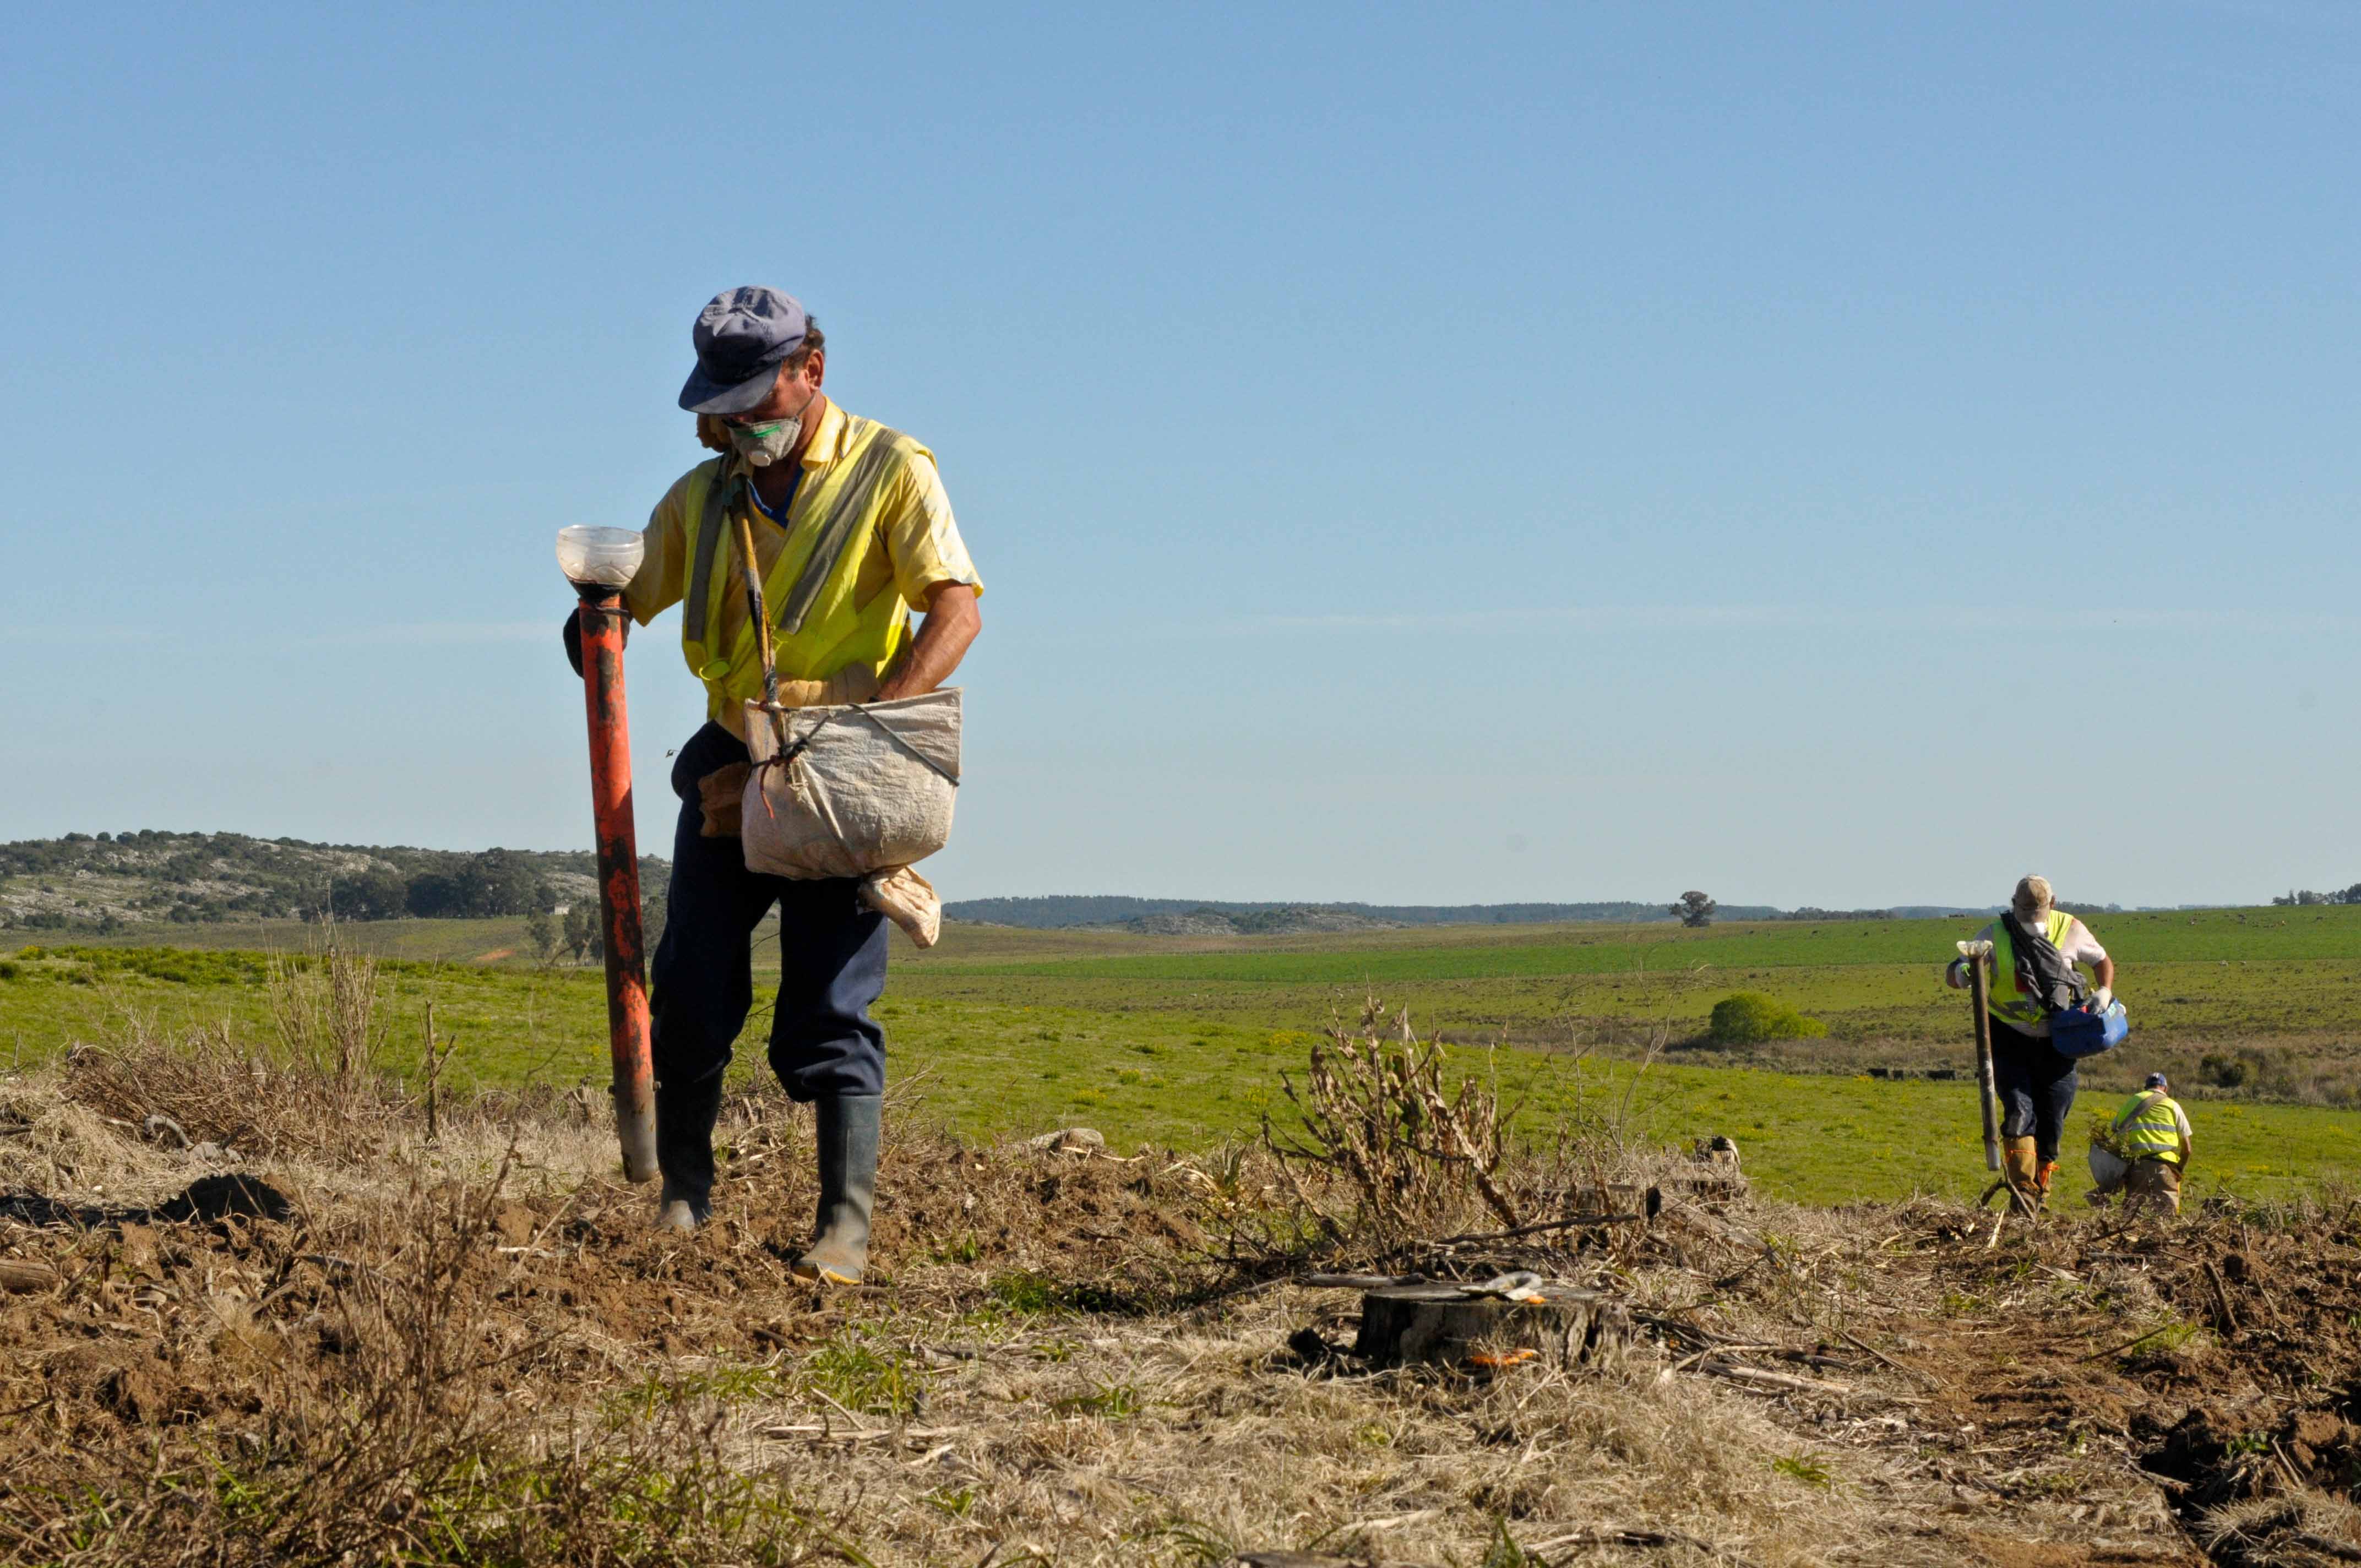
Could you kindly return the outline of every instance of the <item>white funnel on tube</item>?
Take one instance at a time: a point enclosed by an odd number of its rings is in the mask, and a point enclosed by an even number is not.
[[[620,588],[628,585],[637,572],[643,554],[643,540],[639,531],[599,526],[573,526],[560,530],[556,536],[556,557],[566,577],[572,582]]]

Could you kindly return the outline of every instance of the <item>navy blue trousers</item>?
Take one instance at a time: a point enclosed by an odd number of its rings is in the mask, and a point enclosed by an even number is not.
[[[683,804],[677,822],[665,927],[653,958],[651,982],[652,1058],[657,1082],[658,1157],[668,1181],[701,1195],[712,1183],[710,1133],[719,1104],[721,1079],[753,1003],[751,935],[774,905],[779,911],[781,980],[770,1028],[768,1060],[792,1099],[807,1102],[824,1096],[880,1094],[884,1081],[884,1033],[868,1014],[886,981],[888,928],[884,916],[859,903],[853,879],[802,881],[756,874],[746,869],[740,838],[704,838],[697,781],[730,763],[750,761],[744,744],[717,724],[708,723],[678,751],[671,783]]]
[[[1991,1020],[1995,1084],[2004,1115],[2003,1136],[2033,1136],[2040,1161],[2057,1160],[2064,1129],[2078,1090],[2077,1062],[2055,1050],[2047,1039],[2025,1034],[1995,1017]]]

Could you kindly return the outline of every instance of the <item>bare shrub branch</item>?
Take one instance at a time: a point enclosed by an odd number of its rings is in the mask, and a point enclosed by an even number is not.
[[[1334,1026],[1325,1044],[1315,1044],[1302,1082],[1283,1073],[1281,1089],[1294,1112],[1295,1125],[1282,1133],[1264,1117],[1264,1140],[1293,1199],[1332,1242],[1352,1237],[1385,1251],[1458,1227],[1472,1195],[1510,1228],[1524,1221],[1496,1178],[1504,1158],[1508,1121],[1493,1088],[1462,1077],[1455,1092],[1445,1087],[1446,1057],[1440,1041],[1418,1041],[1405,1012],[1389,1013],[1372,997],[1356,1026]]]

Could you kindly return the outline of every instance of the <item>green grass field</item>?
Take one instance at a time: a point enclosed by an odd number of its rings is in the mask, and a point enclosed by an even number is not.
[[[954,927],[930,954],[896,947],[893,982],[881,1007],[896,1079],[916,1081],[929,1113],[978,1136],[1087,1123],[1118,1143],[1195,1146],[1253,1135],[1317,1031],[1374,992],[1453,1038],[1470,1070],[1495,1072],[1532,1132],[1627,1105],[1634,1130],[1666,1141],[1724,1133],[1740,1140],[1750,1172],[1771,1191],[1817,1203],[1895,1196],[1916,1189],[1971,1195],[1983,1179],[1973,1097],[1965,1082],[1872,1080],[1857,1069],[1873,1061],[1965,1065],[1966,1004],[1939,983],[1939,965],[1976,922],[1909,921],[1823,926],[1439,927],[1301,938],[1147,938],[1124,934]],[[2093,922],[2118,959],[2139,1032],[2132,1045],[2087,1074],[2083,1107],[2106,1106],[2151,1062],[2174,1069],[2200,1127],[2199,1190],[2273,1191],[2299,1182],[2361,1178],[2361,1114],[2323,1105],[2272,1102],[2345,1083],[2361,1042],[2361,907],[2115,916]],[[605,1081],[603,992],[595,970],[533,966],[519,921],[408,921],[345,927],[345,938],[382,956],[392,1066],[414,1073],[429,1000],[443,1035],[460,1040],[450,1071],[463,1084]],[[0,958],[0,1061],[38,1062],[78,1040],[104,1041],[136,1014],[169,1029],[219,1024],[263,1039],[272,1031],[261,948],[302,952],[302,927],[194,927],[171,932],[212,950],[164,952],[123,944],[66,959]],[[1736,989],[1764,990],[1829,1023],[1831,1038],[1733,1056],[1681,1049],[1716,1000]],[[2234,1096],[2190,1088],[2200,1050],[2245,1050],[2271,1068]],[[763,1015],[741,1043],[739,1072],[760,1071]],[[1633,1082],[1640,1044],[1652,1037],[1675,1046]],[[2072,1191],[2081,1189],[2079,1131],[2068,1143]]]
[[[1371,991],[1410,996],[1438,1027],[1511,1030],[1700,1024],[1716,1000],[1736,989],[1765,990],[1827,1021],[1837,1039],[1956,1039],[1960,1001],[1941,985],[1940,969],[1980,920],[1830,923],[1765,922],[1689,930],[1676,927],[1431,927],[1319,938],[1151,940],[1104,933],[959,933],[907,966],[908,982],[936,995],[1011,995],[1099,1009],[1156,1006],[1271,1020],[1313,1014]],[[2094,916],[2147,1035],[2235,1036],[2345,1030],[2361,1023],[2361,905],[2323,908]]]

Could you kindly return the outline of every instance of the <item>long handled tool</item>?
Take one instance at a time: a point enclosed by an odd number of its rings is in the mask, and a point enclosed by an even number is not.
[[[1980,1208],[2005,1188],[2012,1211],[2030,1220],[2037,1212],[2034,1200],[2011,1180],[2004,1170],[1999,1132],[1998,1100],[1989,1009],[1990,983],[1987,962],[1994,949],[1992,941],[1960,941],[1957,946],[1969,971],[1977,1054],[1978,1080],[1987,1169],[2000,1174],[2000,1179],[1986,1189],[1979,1201]]]
[[[612,1091],[626,1179],[644,1182],[657,1174],[650,1045],[650,1025],[622,655],[624,606],[620,588],[594,582],[576,581],[589,742],[613,1074]]]
[[[1985,963],[1994,949],[1992,941],[1960,941],[1957,945],[1970,975],[1979,1092],[1987,1171],[2000,1172],[2003,1168],[1996,1105],[1997,1096],[1989,1012],[1990,979]]]

